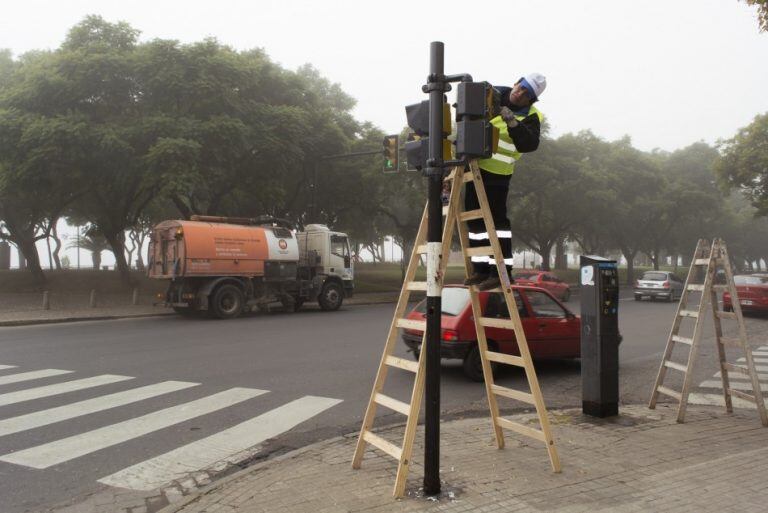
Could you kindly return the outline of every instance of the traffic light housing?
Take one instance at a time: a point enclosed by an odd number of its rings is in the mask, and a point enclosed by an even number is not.
[[[386,173],[393,173],[398,171],[399,165],[399,135],[387,135],[383,141],[383,150],[384,160],[383,171]]]
[[[457,88],[456,118],[457,122],[456,156],[460,158],[464,157],[473,158],[489,158],[498,148],[499,130],[491,124],[490,120],[500,113],[500,93],[487,82],[461,82]]]

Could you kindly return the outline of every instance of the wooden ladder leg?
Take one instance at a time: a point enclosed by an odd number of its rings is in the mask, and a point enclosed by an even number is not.
[[[718,361],[720,369],[725,405],[727,413],[733,413],[732,399],[730,390],[728,370],[726,364],[727,360],[725,350],[722,342],[723,334],[721,320],[716,313],[719,311],[717,294],[713,287],[710,292],[710,302],[715,331],[715,344],[717,347]]]
[[[726,246],[723,241],[718,239],[717,241],[725,272],[734,313],[738,324],[740,343],[745,353],[746,365],[749,374],[756,406],[761,422],[764,427],[768,427],[768,415],[766,411],[765,401],[762,395],[762,391],[750,345],[748,339],[742,311],[733,279],[733,275]]]
[[[660,391],[660,389],[663,385],[667,369],[665,363],[670,360],[674,349],[675,339],[679,334],[679,331],[682,320],[681,311],[686,310],[687,308],[690,291],[690,287],[695,280],[696,268],[695,261],[702,256],[705,246],[705,241],[701,239],[698,242],[692,258],[685,284],[684,289],[677,307],[672,327],[669,333],[665,349],[653,387],[651,396],[648,406],[651,409],[655,409]]]
[[[367,406],[352,462],[352,467],[356,469],[360,468],[366,445],[364,434],[372,428],[377,408],[375,397],[382,389],[386,380],[388,368],[386,360],[391,354],[397,340],[398,333],[397,320],[403,316],[407,307],[410,293],[406,285],[412,281],[418,268],[419,256],[419,245],[426,239],[426,227],[427,213],[425,208],[420,224],[406,274],[406,279],[401,290],[393,319],[390,326],[382,357],[378,368],[371,395]]]

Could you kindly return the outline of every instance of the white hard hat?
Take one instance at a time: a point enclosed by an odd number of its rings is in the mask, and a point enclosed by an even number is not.
[[[543,93],[546,87],[546,78],[542,74],[534,72],[523,77],[524,85],[527,89],[533,93],[536,100]]]

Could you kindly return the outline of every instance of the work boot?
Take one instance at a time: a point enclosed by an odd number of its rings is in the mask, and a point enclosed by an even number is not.
[[[488,279],[489,275],[488,274],[484,274],[473,272],[469,277],[464,280],[464,285],[470,286],[473,285],[477,285],[484,281]]]
[[[487,279],[478,284],[478,290],[483,291],[494,289],[500,287],[501,283],[500,279],[497,275],[493,275],[488,277]]]

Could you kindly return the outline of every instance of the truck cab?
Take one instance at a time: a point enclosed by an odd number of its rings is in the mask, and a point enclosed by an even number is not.
[[[313,281],[315,290],[321,290],[324,282],[335,282],[341,287],[340,291],[344,297],[352,297],[354,290],[354,270],[348,238],[345,233],[331,231],[326,225],[318,224],[311,224],[306,226],[304,231],[296,234],[299,246],[299,267],[305,274],[302,278]]]

